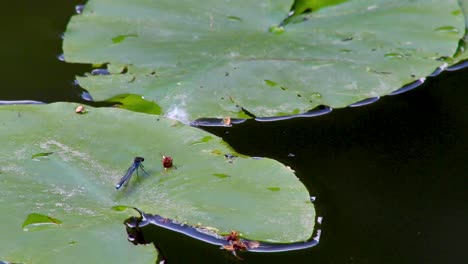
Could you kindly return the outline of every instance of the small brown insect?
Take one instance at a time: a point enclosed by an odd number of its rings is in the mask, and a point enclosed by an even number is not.
[[[240,240],[236,240],[238,241],[233,241],[228,245],[224,245],[223,248],[231,252],[237,257],[236,252],[240,251],[244,251],[248,249],[246,244]]]
[[[84,106],[82,105],[80,105],[76,107],[75,112],[78,114],[83,114],[87,112]]]
[[[248,245],[241,239],[240,239],[238,231],[232,230],[228,236],[226,236],[226,240],[230,243],[227,245],[223,245],[224,249],[231,252],[235,257],[241,260],[244,260],[236,254],[239,251],[243,251],[248,250]]]
[[[230,235],[226,236],[226,239],[228,242],[235,241],[239,240],[239,233],[237,231],[233,230],[228,234]]]
[[[228,115],[227,117],[224,117],[223,120],[223,125],[227,127],[228,127],[232,126],[231,119]]]

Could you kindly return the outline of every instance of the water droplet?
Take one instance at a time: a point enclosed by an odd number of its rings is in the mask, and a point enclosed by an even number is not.
[[[276,25],[275,26],[271,26],[269,29],[269,31],[270,33],[279,34],[283,33],[285,31],[284,27]]]
[[[441,26],[443,27],[436,28],[435,31],[440,32],[452,33],[454,34],[459,33],[459,29],[455,28],[457,27],[451,26]]]
[[[78,14],[82,14],[83,11],[85,6],[83,5],[76,5],[75,8],[75,12]]]
[[[57,56],[57,59],[60,61],[65,61],[65,59],[64,54],[61,54]]]
[[[243,20],[239,17],[235,16],[227,16],[228,19],[234,21],[239,21],[239,22]]]
[[[278,83],[275,82],[270,80],[264,80],[264,82],[268,85],[272,87],[277,85]]]
[[[385,58],[394,59],[399,59],[405,57],[401,54],[397,53],[388,53],[384,55]]]
[[[309,96],[313,99],[317,99],[315,100],[320,99],[322,98],[322,95],[321,94],[316,92],[317,93],[313,93]]]

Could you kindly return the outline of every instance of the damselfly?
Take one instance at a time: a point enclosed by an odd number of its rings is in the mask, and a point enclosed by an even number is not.
[[[116,189],[120,189],[124,184],[128,183],[132,176],[135,170],[138,176],[138,169],[141,169],[147,176],[148,174],[144,169],[144,167],[142,163],[144,160],[144,158],[142,157],[135,157],[134,160],[133,164],[128,168],[125,174],[116,186]]]

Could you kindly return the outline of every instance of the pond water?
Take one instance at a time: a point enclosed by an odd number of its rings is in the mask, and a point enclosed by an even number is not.
[[[337,109],[326,115],[275,122],[248,121],[230,128],[211,127],[206,130],[222,137],[239,152],[247,155],[270,157],[291,166],[316,200],[318,215],[323,216],[322,233],[319,245],[305,250],[270,254],[260,253],[242,253],[245,263],[461,263],[468,259],[465,252],[468,217],[467,163],[468,149],[468,108],[467,99],[468,68],[455,72],[445,72],[412,91],[391,97],[387,96],[370,105],[354,108]],[[81,101],[80,95],[81,89],[73,85],[74,75],[89,71],[90,66],[66,64],[57,59],[61,52],[61,35],[70,16],[81,1],[50,0],[46,2],[30,1],[14,1],[8,3],[7,12],[0,18],[3,31],[0,53],[3,60],[0,100]],[[158,229],[146,231],[158,240],[158,245],[172,263],[205,263],[238,262],[234,257],[214,246],[202,243],[181,235]]]

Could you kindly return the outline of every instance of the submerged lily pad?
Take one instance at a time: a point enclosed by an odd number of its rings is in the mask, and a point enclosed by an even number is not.
[[[31,159],[32,157],[32,159],[40,157],[47,157],[53,154],[53,152],[45,152],[41,153],[39,153],[32,155]]]
[[[37,226],[52,225],[59,225],[63,222],[58,219],[49,216],[36,213],[32,213],[28,215],[28,216],[25,220],[22,225],[23,230],[27,230],[31,227]]]
[[[314,207],[304,186],[289,168],[271,159],[254,159],[237,154],[219,138],[198,129],[154,115],[143,114],[112,108],[90,108],[87,115],[76,115],[74,104],[58,103],[49,105],[31,106],[4,106],[0,108],[1,129],[0,134],[2,149],[0,153],[0,209],[3,213],[0,243],[0,255],[5,260],[14,262],[55,263],[73,263],[78,259],[86,263],[154,263],[155,251],[153,247],[135,247],[126,240],[125,228],[121,222],[129,215],[129,211],[120,212],[126,206],[136,207],[148,213],[156,214],[188,224],[215,227],[223,234],[236,229],[249,239],[283,243],[307,240],[313,233],[315,218]],[[60,228],[50,228],[34,232],[23,232],[22,227],[27,215],[38,212],[43,216],[42,220],[26,221],[27,225],[47,219],[61,219]],[[136,156],[144,157],[145,170],[149,175],[134,175],[128,184],[117,191],[115,185],[123,175]],[[172,156],[175,168],[164,169],[160,155]],[[30,159],[34,153],[55,153],[42,160]],[[225,158],[225,153],[238,155],[235,159]],[[273,192],[267,188],[273,187],[281,189]]]
[[[299,22],[307,19],[303,16],[312,12],[316,12],[320,9],[329,6],[337,5],[349,0],[295,0],[288,15],[286,19],[282,21],[281,26],[283,26],[291,22]]]
[[[219,1],[209,0],[201,2],[188,1],[92,0],[87,3],[83,13],[72,18],[65,34],[63,49],[67,62],[118,65],[127,65],[127,73],[98,76],[77,77],[80,85],[89,90],[95,99],[104,100],[119,94],[139,94],[159,105],[163,113],[169,115],[176,111],[186,113],[176,118],[192,120],[202,117],[245,117],[245,110],[256,116],[275,116],[304,112],[320,105],[344,107],[364,99],[386,95],[415,80],[427,76],[454,54],[464,33],[465,23],[458,1],[418,0],[411,1],[389,0],[372,0],[350,1],[323,7],[309,14],[307,21],[300,23],[288,23],[281,34],[270,33],[268,29],[280,23],[286,16],[293,1]],[[112,42],[117,36],[134,35],[118,43]]]

